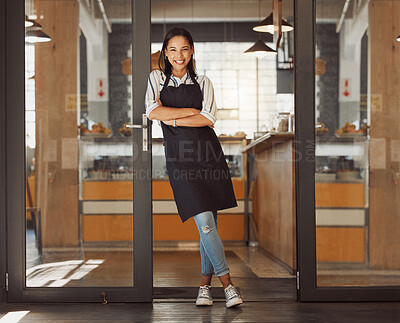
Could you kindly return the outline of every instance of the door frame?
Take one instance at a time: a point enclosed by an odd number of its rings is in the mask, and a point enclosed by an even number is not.
[[[0,278],[0,304],[6,300],[5,282],[6,268],[6,248],[7,244],[6,215],[6,171],[5,167],[6,163],[6,118],[6,82],[5,78],[6,72],[5,52],[6,44],[6,24],[5,1],[0,1],[0,80]]]
[[[400,301],[400,286],[346,287],[317,287],[316,256],[315,192],[315,131],[314,127],[315,113],[315,35],[316,13],[316,0],[294,0],[295,10],[295,105],[295,117],[296,131],[295,135],[296,159],[295,163],[297,236],[297,262],[299,274],[299,281],[298,300],[303,301]]]
[[[1,255],[5,255],[9,284],[9,290],[6,296],[7,301],[16,302],[102,302],[101,292],[106,292],[108,302],[151,302],[153,281],[152,268],[152,193],[151,170],[151,140],[148,140],[148,151],[140,153],[134,161],[134,167],[150,175],[133,182],[134,201],[140,201],[133,204],[134,214],[141,214],[133,217],[134,287],[25,287],[25,224],[25,84],[25,79],[24,4],[24,0],[15,1],[1,1],[1,7],[5,6],[2,16],[5,28],[4,51],[1,57],[6,69],[3,88],[5,96],[1,112],[1,125],[8,125],[5,129],[1,126],[1,166],[5,162],[2,172],[1,181],[5,183],[5,201],[0,208],[0,220],[7,223],[6,229],[0,225],[0,240],[7,239],[7,247],[1,250]],[[132,8],[132,68],[135,72],[132,85],[133,89],[133,123],[142,124],[142,116],[144,112],[144,97],[150,65],[150,0],[131,0]],[[142,142],[142,131],[133,130],[132,142]],[[148,138],[151,138],[151,123],[147,130]],[[3,213],[4,204],[6,208]]]

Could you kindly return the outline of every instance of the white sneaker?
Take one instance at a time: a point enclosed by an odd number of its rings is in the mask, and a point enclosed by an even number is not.
[[[196,301],[196,305],[202,306],[206,305],[209,306],[213,304],[213,300],[211,294],[211,286],[207,285],[203,286],[200,286],[198,293],[198,295]]]
[[[234,286],[233,285],[229,285],[224,291],[226,299],[226,307],[228,308],[239,305],[243,303],[243,301],[241,297]]]

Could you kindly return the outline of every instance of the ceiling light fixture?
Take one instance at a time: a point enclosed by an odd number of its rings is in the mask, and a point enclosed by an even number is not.
[[[31,44],[42,42],[47,42],[51,41],[51,37],[47,34],[42,31],[42,27],[39,23],[32,19],[29,19],[27,15],[25,15],[25,27],[26,25],[25,41],[27,43],[33,43]],[[33,0],[30,3],[31,17],[36,17],[36,15],[34,15],[34,4]],[[30,24],[29,26],[26,26],[27,22],[31,23]]]
[[[29,19],[27,15],[25,15],[25,28],[33,26],[33,21]]]
[[[254,27],[253,28],[254,31],[259,32],[266,32],[272,34],[274,34],[274,29],[273,14],[271,11],[271,13],[268,17],[261,21]],[[282,19],[282,32],[286,32],[290,31],[294,29],[292,25],[286,21],[287,20]]]
[[[254,45],[245,51],[244,53],[249,53],[253,54],[258,58],[262,58],[266,56],[268,54],[277,54],[277,52],[265,44],[261,39],[261,35],[259,32],[259,37],[258,41],[256,41]],[[260,0],[258,2],[259,24],[261,19],[260,12]]]
[[[274,50],[268,46],[260,39],[255,43],[255,44],[244,52],[245,53],[250,53],[254,54],[257,58],[262,58],[266,56],[268,54],[277,54],[275,50]]]
[[[28,27],[27,26],[27,31],[37,31],[42,29],[42,27],[39,23],[34,20],[29,19],[31,20],[28,21],[32,22],[32,25]]]
[[[25,42],[30,43],[48,42],[52,40],[51,39],[49,35],[40,30],[28,30],[25,35]]]

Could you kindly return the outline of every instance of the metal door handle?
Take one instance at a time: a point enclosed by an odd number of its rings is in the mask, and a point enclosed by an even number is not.
[[[139,125],[131,124],[127,124],[126,126],[127,128],[142,129],[146,129],[147,127],[147,125]]]
[[[146,114],[143,114],[142,117],[142,124],[127,124],[126,126],[127,128],[136,129],[142,129],[143,135],[143,151],[148,151],[148,137],[147,133],[148,121]]]

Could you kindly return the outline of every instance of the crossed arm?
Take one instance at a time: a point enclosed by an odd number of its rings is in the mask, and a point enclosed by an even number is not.
[[[199,110],[192,108],[177,108],[167,107],[163,106],[159,98],[157,98],[157,103],[160,105],[151,111],[149,115],[149,119],[154,120],[159,120],[163,122],[168,125],[173,125],[173,119],[175,119],[176,126],[200,127],[207,126],[214,127],[212,121],[200,114]]]

